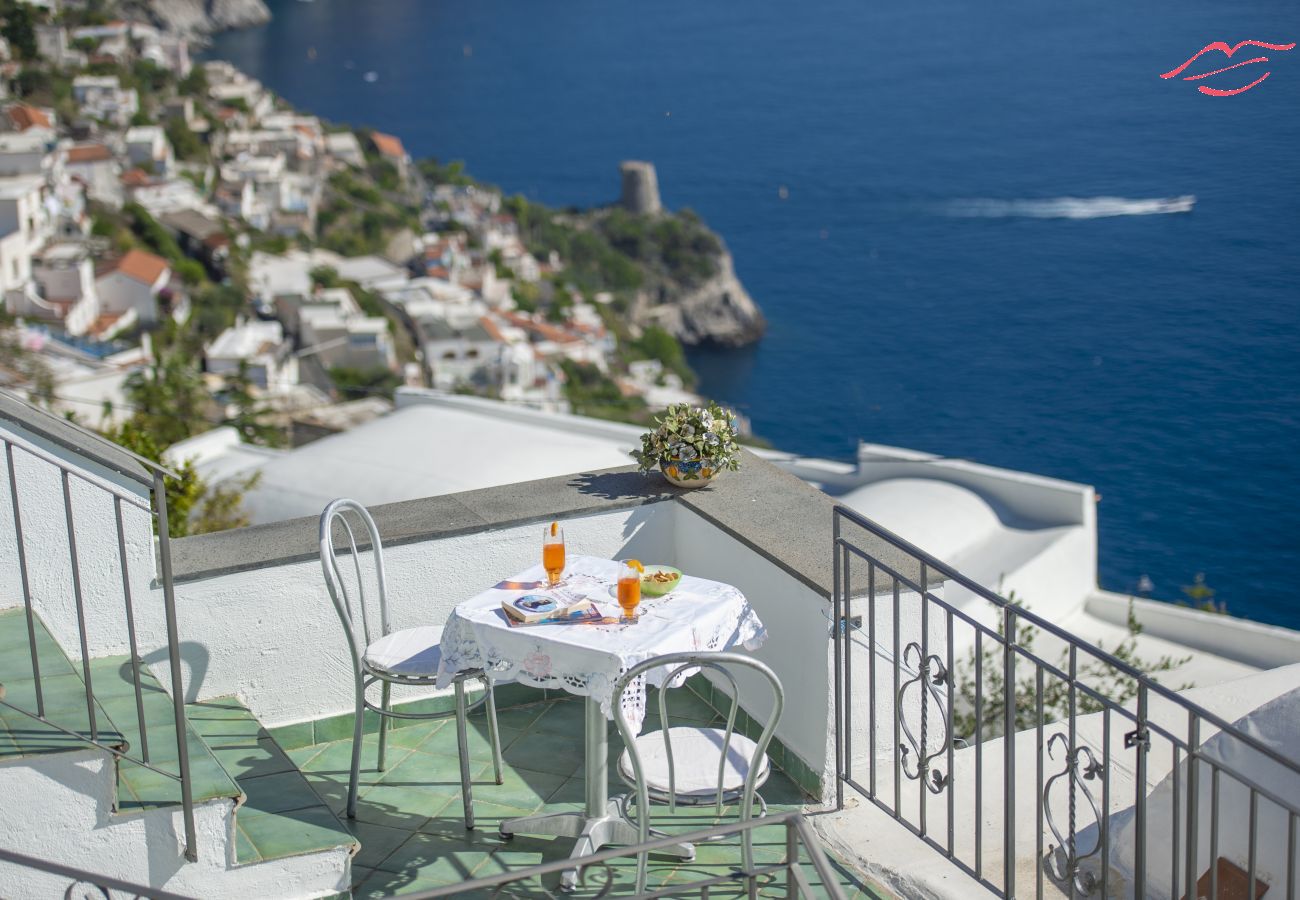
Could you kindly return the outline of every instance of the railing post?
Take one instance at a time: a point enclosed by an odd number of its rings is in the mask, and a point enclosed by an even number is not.
[[[1010,900],[1015,897],[1016,828],[1015,823],[1015,776],[1016,697],[1015,664],[1016,614],[1014,606],[1008,604],[1003,608],[1004,620],[1004,726],[1003,730],[1004,778],[1003,846],[1004,894]]]
[[[178,760],[185,831],[185,858],[192,862],[197,861],[197,844],[193,809],[192,786],[189,764],[184,691],[182,685],[174,586],[169,539],[166,495],[163,474],[155,469],[153,477],[153,490],[158,529],[159,555],[168,640],[168,653],[178,753]]]
[[[1149,741],[1147,722],[1148,696],[1147,685],[1139,682],[1136,707],[1136,727],[1131,743],[1126,740],[1126,744],[1136,748],[1134,814],[1134,864],[1133,881],[1135,898],[1142,898],[1146,896],[1145,884],[1146,880],[1147,772]]]
[[[833,523],[833,593],[832,626],[834,678],[835,752],[836,770],[835,774],[836,792],[836,810],[844,810],[844,708],[842,678],[842,655],[844,651],[841,630],[843,626],[841,598],[841,576],[840,517],[837,509],[832,511]]]
[[[10,497],[13,520],[17,559],[25,608],[33,680],[38,717],[44,718],[45,712],[42,683],[35,631],[35,622],[22,526],[19,498],[12,443],[5,441],[6,457],[10,489]]]
[[[1188,730],[1187,789],[1187,819],[1186,838],[1187,842],[1186,863],[1186,882],[1189,894],[1194,892],[1197,877],[1199,796],[1199,719],[1195,713],[1190,713]],[[1214,867],[1215,861],[1211,859],[1210,864]],[[1254,885],[1253,878],[1247,884]],[[1250,826],[1253,830],[1254,824],[1253,820]]]

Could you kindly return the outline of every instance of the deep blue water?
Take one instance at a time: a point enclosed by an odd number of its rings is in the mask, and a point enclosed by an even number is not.
[[[770,333],[749,352],[694,354],[705,392],[738,406],[777,447],[810,454],[849,458],[859,437],[1095,484],[1100,492],[1100,581],[1126,591],[1146,572],[1160,597],[1175,599],[1198,571],[1236,614],[1300,627],[1292,586],[1300,563],[1300,151],[1300,50],[1272,53],[1271,78],[1239,97],[1204,97],[1191,83],[1157,78],[1212,40],[1300,40],[1300,5],[1252,0],[1111,0],[1065,5],[1026,0],[862,0],[620,3],[586,0],[319,0],[272,3],[275,20],[263,29],[220,36],[214,49],[316,114],[398,133],[413,154],[465,159],[473,175],[556,205],[603,203],[617,195],[620,158],[654,160],[667,205],[693,207],[728,240],[743,280],[770,318]],[[954,216],[954,201],[1116,197],[1138,199],[1196,196],[1192,214],[1070,218]],[[1254,79],[1227,73],[1224,88]]]

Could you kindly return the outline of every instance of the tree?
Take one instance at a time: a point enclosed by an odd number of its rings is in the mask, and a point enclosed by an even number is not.
[[[211,423],[208,415],[209,397],[195,361],[196,354],[164,333],[156,342],[154,363],[147,368],[134,372],[126,381],[125,392],[133,411],[134,427],[145,434],[162,449],[207,429]]]
[[[1001,736],[1004,731],[1005,707],[1005,675],[1001,662],[1001,643],[987,640],[980,663],[981,679],[975,679],[976,655],[973,649],[965,660],[958,663],[953,674],[953,737],[966,739],[973,743]],[[1083,652],[1078,656],[1077,679],[1114,704],[1122,705],[1137,695],[1137,681]],[[1161,656],[1155,660],[1144,660],[1136,654],[1136,639],[1142,630],[1130,598],[1127,622],[1128,637],[1108,651],[1100,642],[1097,648],[1148,675],[1170,671],[1188,662],[1192,657]],[[1037,666],[1021,665],[1015,687],[1015,730],[1020,731],[1037,726]],[[1045,671],[1043,682],[1043,712],[1045,723],[1068,718],[1070,707],[1069,684]],[[1036,625],[1017,618],[1015,645],[1031,654],[1040,631]],[[1089,692],[1075,690],[1075,709],[1077,714],[1099,713],[1105,706]],[[1064,648],[1054,666],[1061,671],[1069,671],[1069,650]],[[978,734],[975,711],[977,694],[982,694],[982,715]],[[1008,598],[1014,607],[1022,605],[1012,592]],[[1004,626],[999,618],[998,634],[1005,637]],[[1175,689],[1186,690],[1188,684]]]
[[[268,409],[262,406],[252,392],[252,383],[248,373],[248,363],[241,359],[237,372],[226,379],[226,398],[229,405],[234,407],[234,414],[225,419],[223,424],[236,428],[245,442],[274,447],[283,444],[283,435],[280,428],[265,421]]]
[[[168,514],[168,533],[171,538],[183,537],[191,533],[191,512],[204,494],[204,485],[191,461],[187,460],[177,465],[168,465],[181,477],[175,478],[164,476],[164,485]],[[147,419],[141,419],[138,413],[115,431],[108,432],[107,436],[116,443],[156,463],[163,464],[162,447],[147,428]]]
[[[125,205],[122,210],[130,224],[131,230],[149,249],[174,264],[185,258],[185,257],[174,237],[143,207],[138,204],[131,203]]]
[[[235,478],[230,481],[208,486],[192,518],[190,534],[199,534],[245,527],[251,524],[250,516],[241,506],[246,493],[260,483],[261,475],[260,471],[246,478]]]
[[[348,400],[362,399],[370,396],[381,395],[391,398],[395,389],[402,384],[400,377],[384,367],[361,368],[343,367],[336,367],[329,370],[329,375],[344,398]]]
[[[182,117],[176,117],[169,120],[165,126],[166,136],[178,158],[188,161],[202,161],[206,159],[207,149],[203,142]]]
[[[8,42],[12,51],[22,60],[34,60],[39,58],[33,15],[33,7],[26,3],[7,0],[0,7],[0,14],[4,19],[4,25],[0,29],[0,33]]]
[[[195,65],[187,76],[178,83],[178,89],[181,94],[202,99],[206,95],[209,87],[205,67],[201,65]]]

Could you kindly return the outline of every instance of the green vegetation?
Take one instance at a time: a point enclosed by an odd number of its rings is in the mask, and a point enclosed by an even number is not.
[[[208,148],[182,117],[174,117],[167,122],[164,129],[168,140],[172,146],[177,158],[184,161],[206,162],[208,158]]]
[[[1001,736],[1004,730],[1005,706],[1005,674],[1001,659],[1001,647],[994,641],[986,640],[980,665],[983,687],[982,718],[978,734],[975,705],[978,688],[975,650],[956,666],[951,676],[954,687],[953,722],[954,737],[977,742]],[[1122,705],[1136,697],[1138,688],[1136,681],[1085,653],[1080,655],[1077,671],[1079,680],[1112,703]],[[1136,640],[1142,629],[1130,600],[1127,622],[1128,636],[1111,649],[1098,642],[1098,648],[1150,676],[1167,672],[1188,662],[1192,657],[1163,656],[1153,660],[1142,659],[1136,652]],[[1021,664],[1015,686],[1015,730],[1022,731],[1036,726],[1038,693],[1034,666]],[[1070,692],[1068,683],[1044,671],[1042,704],[1045,724],[1067,718],[1070,710]],[[1041,629],[1031,623],[1017,618],[1015,644],[1025,653],[1032,653]],[[1088,692],[1075,690],[1075,705],[1078,715],[1102,711],[1104,705]],[[1055,664],[1058,671],[1069,672],[1069,650],[1063,647]],[[1022,605],[1013,592],[1007,598],[1015,606]],[[998,634],[1004,636],[1004,627],[999,617]],[[1173,689],[1182,691],[1190,685],[1183,685]]]
[[[596,366],[567,359],[560,359],[560,365],[566,379],[564,387],[565,395],[572,407],[574,413],[599,418],[636,424],[644,424],[649,421],[649,413],[643,399],[636,396],[626,397],[614,381],[599,370]]]
[[[329,370],[329,375],[345,400],[355,400],[378,395],[391,399],[395,390],[402,382],[398,375],[383,367],[363,368],[337,367]]]
[[[3,0],[0,4],[0,16],[3,20],[3,26],[0,26],[0,35],[7,40],[14,55],[20,60],[33,60],[39,58],[35,30],[35,17],[36,9],[32,5],[14,0]]]
[[[390,200],[369,176],[343,171],[330,175],[325,200],[318,214],[317,226],[319,246],[347,256],[383,253],[392,237],[403,228],[420,229],[419,213],[415,206]]]
[[[620,341],[620,346],[625,346],[629,359],[656,359],[663,365],[665,370],[677,374],[688,387],[695,383],[695,374],[688,365],[682,345],[676,337],[661,327],[652,325],[644,329],[640,337],[629,341],[625,344]]]

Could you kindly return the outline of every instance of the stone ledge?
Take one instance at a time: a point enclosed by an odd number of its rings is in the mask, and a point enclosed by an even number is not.
[[[642,476],[632,466],[568,475],[376,506],[370,510],[386,546],[396,546],[561,519],[592,515],[661,502],[676,502],[775,564],[827,599],[833,591],[832,538],[833,499],[749,451],[744,451],[740,472],[726,473],[704,489],[675,488],[656,475]],[[303,518],[172,540],[173,573],[178,583],[318,558],[318,517]],[[916,572],[916,561],[879,539],[866,534],[856,545],[902,573]]]

